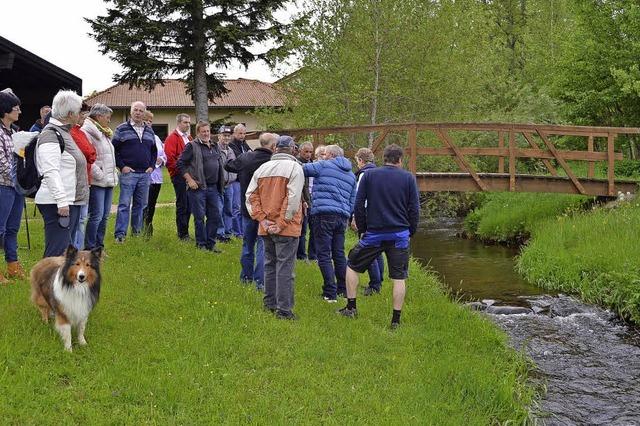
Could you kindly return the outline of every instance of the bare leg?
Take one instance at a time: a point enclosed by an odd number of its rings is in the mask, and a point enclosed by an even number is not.
[[[59,315],[56,315],[56,328],[60,335],[64,345],[65,350],[70,352],[72,351],[71,336],[71,326],[69,322],[63,317]]]
[[[85,319],[85,320],[80,322],[78,326],[78,341],[79,345],[84,346],[87,344],[84,334],[85,328],[86,328],[87,320]]]
[[[401,310],[403,305],[406,291],[405,280],[396,280],[392,280],[393,284],[393,309],[397,310]]]
[[[346,275],[346,289],[348,298],[356,298],[359,279],[359,274],[347,266]]]

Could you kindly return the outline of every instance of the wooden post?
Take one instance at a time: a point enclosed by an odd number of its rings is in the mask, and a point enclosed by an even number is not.
[[[410,150],[409,169],[415,176],[417,169],[417,126],[413,125],[415,126],[411,126],[408,132],[408,145]]]
[[[511,192],[515,192],[516,188],[515,184],[516,164],[515,139],[515,135],[514,131],[510,131],[509,134],[509,189]]]
[[[504,157],[500,156],[498,160],[498,173],[504,173]],[[504,148],[504,132],[500,131],[498,133],[499,138],[498,140],[498,144],[499,148]]]
[[[591,179],[594,178],[595,170],[595,164],[593,161],[589,161],[588,168],[588,173],[587,177]],[[594,152],[594,137],[593,135],[589,135],[588,140],[588,152]]]
[[[615,196],[615,162],[615,141],[616,135],[613,133],[609,133],[607,142],[608,164],[608,196]]]

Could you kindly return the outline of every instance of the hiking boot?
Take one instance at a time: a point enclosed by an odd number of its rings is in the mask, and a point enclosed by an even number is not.
[[[296,320],[299,318],[293,312],[287,311],[277,310],[276,313],[276,318],[286,320]]]
[[[7,265],[7,275],[11,278],[23,279],[26,278],[26,274],[22,266],[18,261],[13,261],[15,262],[8,262]]]
[[[364,288],[363,293],[364,296],[369,296],[373,295],[381,293],[380,292],[380,290],[377,290],[369,286]]]
[[[391,330],[395,330],[399,328],[400,326],[400,322],[391,322],[390,328]]]
[[[338,310],[337,313],[345,317],[352,318],[356,318],[357,316],[357,308],[351,308],[345,307],[343,308]]]

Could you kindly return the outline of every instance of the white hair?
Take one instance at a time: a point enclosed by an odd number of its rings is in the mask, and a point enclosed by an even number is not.
[[[95,103],[91,108],[89,115],[91,118],[95,118],[97,116],[107,116],[113,113],[113,110],[106,105],[99,103]]]
[[[82,98],[75,92],[71,90],[61,90],[53,97],[51,116],[58,120],[66,119],[70,114],[77,114],[80,112],[82,105]]]
[[[325,149],[325,154],[329,154],[334,158],[340,157],[344,156],[344,152],[342,148],[337,145],[327,145]]]
[[[312,150],[313,148],[313,143],[309,141],[306,141],[301,144],[300,143],[299,149],[301,150],[305,147],[311,147]]]
[[[246,130],[246,128],[244,124],[240,123],[234,127],[234,133],[239,131],[240,130]]]

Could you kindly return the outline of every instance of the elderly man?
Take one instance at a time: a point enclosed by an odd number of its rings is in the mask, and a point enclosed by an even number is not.
[[[239,236],[243,233],[235,231],[233,225],[233,205],[234,185],[237,181],[237,174],[224,169],[224,189],[221,195],[221,202],[220,206],[222,223],[218,229],[217,236],[218,240],[222,242],[229,242],[231,235]],[[222,165],[228,162],[237,159],[234,152],[229,145],[232,135],[232,128],[224,125],[219,128],[218,135],[218,144],[222,157]]]
[[[232,217],[233,215],[232,228],[234,234],[241,237],[243,232],[242,216],[241,211],[241,192],[239,183],[237,181],[231,185],[232,189]],[[234,127],[232,140],[229,145],[234,152],[236,158],[237,158],[244,153],[251,151],[251,149],[245,140],[246,134],[246,127],[241,123]]]
[[[305,185],[307,189],[303,194],[305,203],[307,204],[304,210],[303,209],[304,216],[301,233],[297,253],[297,259],[302,260],[307,260],[306,237],[308,225],[309,211],[311,206],[310,191],[311,182],[313,178],[306,178]],[[311,163],[314,151],[312,142],[303,142],[299,148],[299,153],[297,158],[300,163],[303,164]]]
[[[346,262],[344,251],[345,230],[353,209],[356,193],[356,179],[350,161],[345,158],[342,149],[336,145],[328,145],[325,150],[325,160],[312,163],[308,163],[303,166],[305,176],[314,178],[313,185],[311,214],[313,222],[312,228],[314,235],[315,247],[319,265],[323,278],[323,299],[329,303],[336,303],[338,294],[344,295],[346,291],[345,284]]]
[[[215,253],[222,253],[216,247],[216,233],[221,221],[219,204],[224,182],[222,158],[218,144],[211,140],[210,123],[201,120],[196,126],[197,139],[188,144],[178,160],[178,167],[188,186],[189,203],[194,216],[196,240],[196,246],[201,249],[211,251]]]
[[[185,147],[192,139],[190,133],[191,119],[188,114],[181,113],[176,116],[176,129],[165,139],[164,148],[167,159],[166,163],[171,179],[173,185],[176,198],[176,225],[178,238],[182,240],[189,240],[189,220],[191,212],[189,207],[185,180],[177,167],[178,160]]]
[[[129,220],[131,215],[131,235],[138,236],[142,230],[143,222],[143,211],[147,204],[151,173],[155,168],[157,156],[157,150],[154,131],[144,121],[146,107],[143,102],[138,101],[131,104],[131,115],[130,120],[119,125],[113,134],[112,143],[114,147],[116,164],[121,173],[120,178],[120,194],[114,234],[117,243],[123,243],[129,226]]]
[[[279,139],[276,148],[276,152],[269,161],[260,166],[256,171],[247,190],[247,209],[252,218],[260,223],[258,233],[264,238],[265,254],[265,287],[264,308],[276,313],[277,318],[294,320],[296,316],[292,311],[294,303],[294,274],[295,258],[302,219],[302,206],[301,199],[304,182],[304,175],[300,165],[293,156],[293,139]]]
[[[243,241],[242,251],[240,260],[241,264],[240,280],[244,283],[254,282],[257,290],[264,291],[264,247],[262,238],[258,236],[259,222],[251,218],[246,207],[246,199],[245,195],[255,171],[263,164],[270,160],[274,151],[278,139],[277,135],[270,133],[262,133],[259,138],[260,147],[253,151],[247,152],[241,155],[235,160],[228,162],[225,166],[225,170],[236,173],[240,184],[242,205]]]
[[[355,220],[358,231],[362,236],[359,243],[350,251],[347,272],[347,306],[337,312],[345,317],[357,317],[356,296],[358,281],[358,274],[366,271],[369,265],[384,251],[388,262],[389,276],[393,283],[393,312],[391,322],[391,329],[398,328],[406,290],[405,281],[408,275],[409,253],[409,239],[416,232],[419,220],[419,199],[417,186],[414,175],[401,169],[403,149],[397,145],[393,144],[384,149],[384,166],[367,170],[360,178],[355,207]]]

